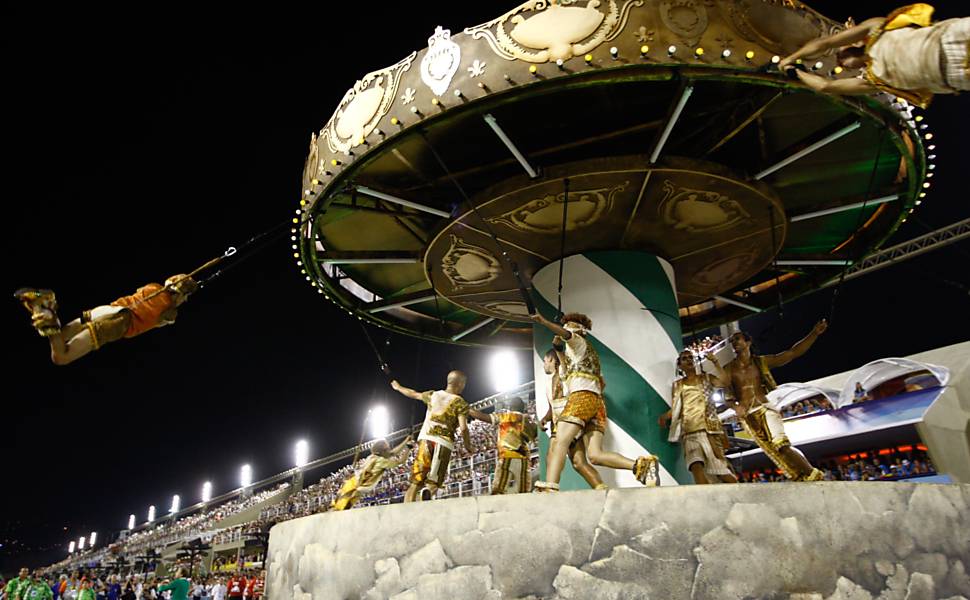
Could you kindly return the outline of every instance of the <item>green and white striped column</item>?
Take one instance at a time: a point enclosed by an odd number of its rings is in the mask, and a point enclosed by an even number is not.
[[[673,270],[670,264],[648,253],[623,251],[600,251],[571,256],[564,260],[562,306],[564,312],[579,312],[590,316],[594,327],[586,338],[598,352],[606,385],[605,396],[609,421],[603,447],[634,459],[647,451],[661,459],[661,485],[676,485],[690,480],[679,446],[667,442],[667,430],[659,427],[656,419],[670,407],[671,386],[675,375],[675,360],[683,346]],[[547,318],[556,319],[559,261],[539,270],[533,278],[537,309]],[[535,326],[534,331],[534,362],[538,416],[546,413],[549,381],[542,368],[542,357],[551,346],[553,334],[545,327]],[[604,482],[611,487],[640,486],[631,473],[599,467]],[[560,480],[561,489],[587,489],[587,485],[568,464]],[[548,439],[543,433],[540,440],[541,474],[544,480]]]

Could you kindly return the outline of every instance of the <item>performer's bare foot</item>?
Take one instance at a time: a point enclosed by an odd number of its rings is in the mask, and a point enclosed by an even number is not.
[[[60,332],[61,326],[56,313],[57,305],[55,296],[53,291],[48,289],[21,288],[14,293],[14,297],[31,313],[32,324],[41,336],[48,337],[55,335]]]
[[[659,486],[659,476],[658,461],[655,456],[641,456],[636,461],[632,469],[637,480],[647,487],[655,487]]]

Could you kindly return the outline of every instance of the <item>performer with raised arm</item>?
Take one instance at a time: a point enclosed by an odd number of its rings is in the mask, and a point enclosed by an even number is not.
[[[580,313],[570,313],[562,316],[561,325],[548,320],[539,313],[532,316],[535,322],[546,327],[561,338],[566,345],[563,355],[566,375],[564,385],[567,392],[567,401],[557,422],[557,435],[546,469],[546,481],[537,482],[536,488],[542,491],[558,491],[561,473],[571,444],[581,436],[585,443],[589,460],[593,465],[631,470],[638,481],[648,486],[659,485],[658,464],[655,456],[641,456],[634,461],[617,453],[603,450],[602,445],[607,423],[606,407],[603,395],[604,384],[597,352],[586,340],[585,336],[592,326],[589,317]]]
[[[724,455],[725,434],[713,403],[714,376],[698,371],[693,353],[686,349],[678,355],[677,366],[685,375],[673,383],[671,409],[659,417],[658,424],[662,427],[670,426],[669,441],[681,443],[686,462],[696,484],[709,484],[712,480],[737,484],[737,479],[731,470]]]
[[[767,394],[777,386],[769,369],[782,366],[805,354],[827,327],[825,319],[819,321],[808,335],[786,351],[775,355],[758,356],[751,353],[751,338],[744,331],[733,334],[729,340],[737,357],[726,368],[722,368],[714,354],[707,356],[715,368],[718,384],[733,389],[734,400],[725,400],[735,411],[743,427],[765,453],[783,472],[790,479],[798,481],[814,481],[822,479],[823,473],[811,465],[802,453],[792,446],[785,432],[781,415],[768,401]]]
[[[830,49],[839,48],[837,56],[841,66],[848,69],[862,69],[862,78],[828,79],[803,70],[795,70],[797,77],[815,91],[837,95],[857,95],[884,91],[925,108],[935,94],[953,94],[970,90],[970,17],[949,19],[934,24],[931,20],[934,7],[920,3],[902,7],[883,17],[870,18],[837,34],[812,40],[779,63],[779,70],[796,69],[798,59],[817,56]]]
[[[562,369],[563,359],[556,347],[558,341],[554,339],[554,348],[549,349],[544,356],[543,367],[545,373],[551,377],[547,390],[547,399],[550,407],[540,421],[540,427],[544,427],[546,423],[550,423],[550,443],[547,453],[547,464],[551,457],[554,449],[557,430],[556,424],[566,403],[563,383],[564,373]],[[568,455],[574,469],[587,483],[592,489],[607,489],[598,472],[586,459],[585,441],[581,438],[576,440],[569,446]]]
[[[182,274],[168,278],[163,285],[151,283],[139,288],[134,294],[117,299],[106,306],[99,306],[83,312],[81,317],[62,327],[57,314],[57,302],[53,291],[44,289],[22,288],[13,294],[31,314],[33,325],[40,335],[49,339],[53,364],[66,365],[111,342],[124,338],[134,337],[152,329],[174,323],[177,315],[177,308],[193,293],[198,289],[198,285],[190,276]]]
[[[427,489],[431,499],[439,487],[444,483],[448,470],[448,466],[454,446],[454,435],[460,432],[465,449],[470,453],[471,447],[467,423],[469,407],[460,395],[464,390],[467,379],[463,372],[455,370],[448,373],[446,390],[419,392],[400,385],[396,380],[391,382],[391,388],[412,399],[424,402],[428,406],[424,422],[418,437],[419,443],[417,454],[412,469],[410,486],[405,495],[405,502],[420,501],[423,490]]]
[[[331,506],[331,510],[343,510],[351,508],[363,497],[374,490],[381,479],[386,470],[399,466],[406,461],[409,451],[413,446],[413,439],[409,436],[401,443],[392,449],[386,440],[382,439],[376,441],[371,448],[371,455],[364,462],[360,469],[355,472],[345,480]]]
[[[472,418],[492,424],[496,429],[496,442],[497,460],[492,485],[492,495],[523,493],[531,491],[531,456],[530,443],[536,438],[537,430],[536,423],[527,416],[525,403],[520,397],[501,398],[496,402],[494,412],[488,414],[469,408],[469,414]]]

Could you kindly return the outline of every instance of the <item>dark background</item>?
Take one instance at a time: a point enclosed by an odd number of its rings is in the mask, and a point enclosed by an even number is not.
[[[177,272],[186,271],[291,217],[299,197],[301,174],[310,133],[322,126],[354,80],[425,45],[436,24],[458,30],[494,17],[502,10],[493,3],[379,4],[358,6],[361,14],[341,17],[334,3],[287,15],[234,13],[205,19],[194,13],[140,16],[86,7],[74,13],[8,15],[4,68],[5,291],[27,285],[56,289],[62,320]],[[367,408],[382,401],[391,409],[395,429],[420,416],[403,397],[390,394],[358,324],[312,290],[293,265],[287,235],[227,272],[180,309],[179,324],[106,347],[65,368],[50,364],[46,342],[30,329],[25,311],[9,298],[3,317],[7,390],[3,407],[0,567],[5,575],[22,564],[45,565],[65,555],[68,541],[97,530],[101,541],[126,525],[129,512],[143,522],[149,503],[164,515],[174,492],[193,504],[204,480],[211,479],[215,495],[237,487],[239,465],[250,461],[257,480],[291,467],[293,441],[308,438],[313,458],[353,445]],[[843,285],[831,328],[806,358],[776,373],[780,381],[807,380],[858,366],[874,358],[904,355],[969,339],[970,244],[960,243]],[[938,97],[927,114],[939,155],[933,191],[890,244],[966,218],[970,97]],[[487,351],[417,341],[370,328],[401,382],[416,388],[439,387],[448,368],[462,368],[471,375],[467,397],[475,400],[493,391],[487,377]],[[831,288],[785,305],[781,320],[776,310],[743,322],[769,353],[793,342],[833,308]],[[887,14],[894,3],[846,2],[814,1],[816,9],[838,20]],[[962,16],[963,2],[938,2],[937,19]],[[529,355],[522,352],[523,379],[528,379]]]

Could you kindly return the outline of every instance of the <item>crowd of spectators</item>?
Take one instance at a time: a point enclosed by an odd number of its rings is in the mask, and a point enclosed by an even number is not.
[[[924,447],[904,447],[905,449],[894,448],[861,452],[831,457],[817,461],[817,465],[824,473],[824,479],[830,481],[865,481],[880,480],[889,481],[936,474],[935,468]],[[743,471],[740,478],[741,482],[760,483],[787,481],[784,475],[776,469]]]
[[[685,349],[691,351],[696,356],[703,357],[715,346],[723,341],[723,338],[719,335],[713,335],[711,336],[707,336],[702,339],[696,340],[686,345]]]
[[[799,401],[784,407],[780,411],[783,418],[812,414],[829,410],[834,408],[831,402],[823,395],[819,395]]]
[[[173,591],[164,589],[171,580],[152,574],[139,574],[131,572],[125,575],[105,574],[103,569],[78,570],[53,576],[37,571],[26,577],[26,569],[22,569],[19,576],[6,583],[0,578],[0,600],[33,600],[43,598],[51,600],[170,600]],[[193,600],[262,600],[265,588],[265,571],[238,570],[229,576],[198,574],[188,579],[188,596]]]

